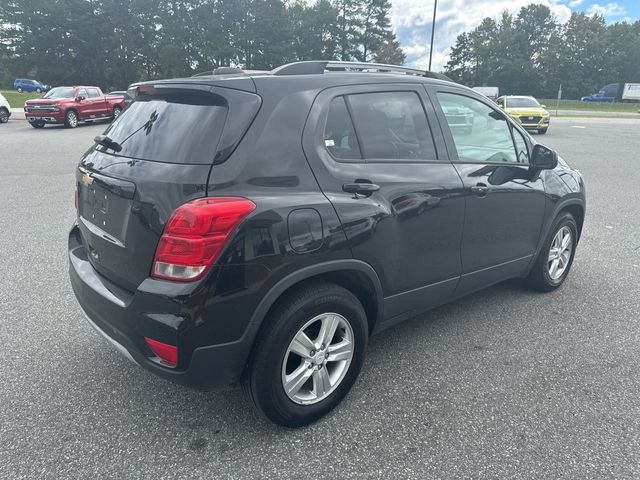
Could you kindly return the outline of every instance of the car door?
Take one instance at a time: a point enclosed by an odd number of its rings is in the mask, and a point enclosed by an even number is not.
[[[502,112],[488,101],[466,91],[452,87],[434,87],[429,90],[445,134],[445,140],[454,164],[464,184],[465,198],[465,221],[461,252],[463,274],[457,292],[463,294],[520,274],[525,272],[536,251],[542,228],[545,206],[545,194],[544,185],[539,173],[529,168],[529,153],[532,146],[528,135],[522,131]],[[470,132],[455,128],[458,122],[446,115],[445,110],[456,110],[468,116],[472,125]]]
[[[420,84],[344,86],[325,90],[316,99],[304,132],[303,144],[305,152],[323,192],[335,207],[355,258],[371,264],[380,277],[385,297],[384,316],[387,322],[393,322],[447,300],[452,295],[461,273],[460,244],[463,225],[464,200],[462,196],[462,183],[455,169],[448,159],[441,133],[433,127],[437,125],[432,106]]]
[[[88,91],[84,88],[77,88],[75,94],[76,101],[79,97],[81,100],[76,103],[76,108],[78,112],[80,119],[83,120],[90,118],[91,112],[91,106],[90,102],[88,98]]]
[[[87,99],[83,102],[85,104],[87,117],[85,118],[101,118],[106,116],[105,107],[105,103],[104,99],[100,94],[97,88],[86,88],[87,95]]]

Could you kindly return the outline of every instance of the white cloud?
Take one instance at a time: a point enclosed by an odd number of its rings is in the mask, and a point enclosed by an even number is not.
[[[591,15],[598,14],[604,16],[623,16],[627,13],[624,7],[620,6],[617,2],[613,2],[605,5],[593,4],[587,9],[587,13]]]
[[[576,7],[582,4],[583,2],[583,0],[572,0],[568,2],[569,7]]]
[[[438,4],[432,70],[438,71],[443,69],[447,61],[450,50],[459,34],[473,29],[486,17],[491,17],[497,20],[505,10],[515,14],[524,6],[531,4],[533,0],[439,0]],[[420,68],[427,68],[433,11],[433,2],[429,0],[392,0],[391,20],[397,37],[407,55],[407,64]],[[571,9],[557,0],[538,0],[537,2],[548,6],[561,22],[565,22],[570,17]]]

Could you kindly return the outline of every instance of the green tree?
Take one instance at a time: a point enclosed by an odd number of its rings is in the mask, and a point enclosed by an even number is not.
[[[403,65],[406,60],[406,56],[397,40],[391,39],[383,44],[374,55],[374,62],[396,65]]]
[[[390,4],[388,0],[365,0],[362,4],[361,10],[362,17],[360,21],[359,33],[354,37],[357,43],[356,58],[360,61],[365,62],[371,60],[377,51],[387,42],[394,38],[391,28],[389,17]]]

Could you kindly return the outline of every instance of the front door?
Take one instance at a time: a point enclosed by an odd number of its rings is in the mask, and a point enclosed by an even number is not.
[[[326,90],[317,97],[304,133],[304,149],[324,193],[335,207],[355,257],[373,266],[381,280],[385,297],[385,318],[388,322],[412,314],[444,301],[452,295],[461,273],[460,248],[464,211],[461,179],[448,159],[441,134],[434,128],[437,124],[432,106],[420,84],[350,86]]]
[[[541,232],[545,208],[545,196],[544,185],[538,173],[529,169],[529,152],[532,145],[527,135],[523,133],[508,120],[505,114],[484,100],[468,94],[460,89],[434,87],[431,93],[438,106],[438,114],[442,124],[450,128],[445,128],[445,136],[454,164],[464,183],[465,195],[465,221],[461,252],[463,275],[457,293],[462,294],[522,273],[526,270],[536,250]]]

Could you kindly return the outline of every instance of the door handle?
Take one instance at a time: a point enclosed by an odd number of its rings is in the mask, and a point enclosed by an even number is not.
[[[482,183],[479,183],[475,186],[471,187],[471,192],[476,195],[480,197],[484,197],[485,196],[489,193],[490,189],[488,186]]]
[[[368,182],[357,182],[343,184],[342,190],[348,193],[352,193],[365,196],[369,196],[380,189],[379,185]]]

